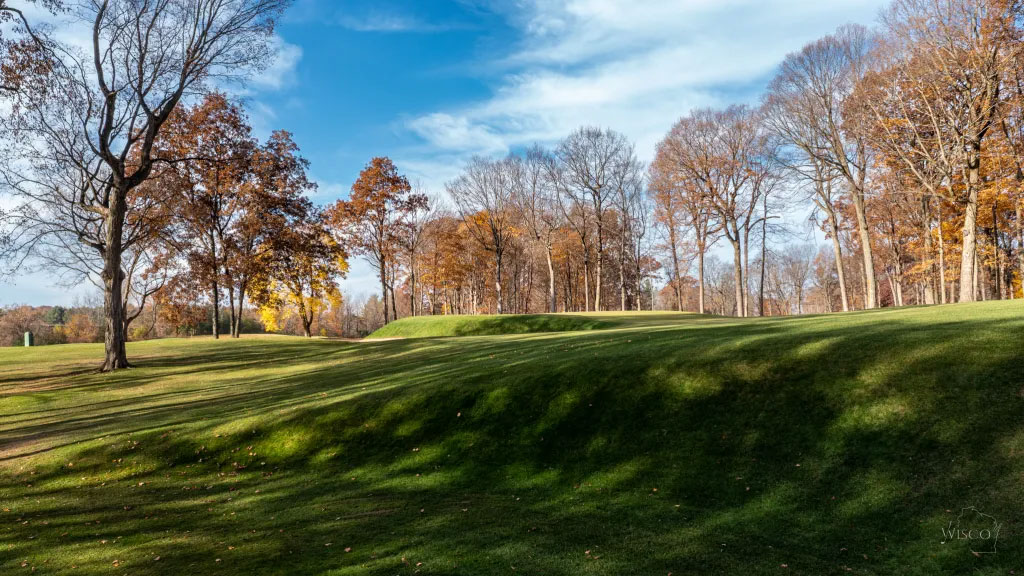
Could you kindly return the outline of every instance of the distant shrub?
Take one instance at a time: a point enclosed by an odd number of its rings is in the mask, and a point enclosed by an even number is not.
[[[91,343],[100,341],[102,337],[100,328],[87,313],[73,313],[66,322],[63,329],[67,343]]]

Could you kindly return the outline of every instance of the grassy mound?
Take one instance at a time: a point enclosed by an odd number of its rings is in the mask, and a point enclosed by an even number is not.
[[[470,336],[479,336],[596,330],[609,328],[614,324],[595,315],[570,315],[538,314],[533,315],[479,316],[425,316],[404,318],[389,324],[370,335],[369,339],[390,338],[412,338]]]
[[[740,320],[655,315],[607,317],[616,330],[511,336],[351,343],[281,338],[171,340],[130,344],[129,353],[139,368],[113,374],[96,374],[101,346],[0,349],[0,573],[51,574],[445,574],[647,575],[652,574],[1009,574],[1023,566],[1024,476],[1024,302],[1010,302],[790,319]],[[944,534],[971,505],[1001,524],[997,554],[971,553],[987,543],[948,539]],[[959,521],[978,529],[976,516]]]

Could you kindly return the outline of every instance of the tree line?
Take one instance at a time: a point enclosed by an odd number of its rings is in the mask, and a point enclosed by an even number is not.
[[[832,246],[836,308],[844,310],[891,305],[944,303],[1018,297],[1024,267],[1019,120],[1021,113],[1021,6],[1018,2],[898,0],[884,13],[878,30],[848,25],[786,57],[758,106],[695,111],[680,120],[660,144],[651,171],[651,187],[658,199],[658,222],[669,232],[671,252],[683,252],[688,241],[700,262],[709,245],[723,238],[732,249],[737,316],[764,309],[766,232],[774,215],[796,200],[810,199],[817,220]],[[750,246],[757,244],[760,236],[760,270],[749,265]],[[671,282],[682,283],[675,255]],[[750,306],[756,289],[758,306]]]
[[[621,310],[654,307],[707,311],[740,316],[799,313],[812,292],[820,312],[1019,297],[1024,267],[1022,169],[1022,3],[1008,0],[894,0],[875,29],[849,24],[787,56],[758,104],[694,110],[678,120],[658,145],[653,163],[643,167],[626,137],[611,130],[581,128],[550,149],[537,147],[502,158],[474,158],[446,188],[454,207],[430,211],[422,199],[394,205],[394,219],[383,218],[371,235],[377,243],[369,259],[381,276],[382,296],[397,316],[395,283],[404,277],[410,314],[437,313]],[[787,231],[786,216],[810,204],[813,222],[830,242],[830,251],[799,245],[772,248]],[[724,278],[713,251],[716,246],[731,253],[731,278]],[[661,273],[668,281],[663,294],[651,295],[648,284]],[[715,259],[713,276],[707,276],[707,258]],[[406,181],[393,187],[405,199]]]
[[[105,370],[128,366],[124,348],[132,322],[143,315],[172,327],[208,325],[214,336],[241,334],[243,319],[256,313],[265,329],[338,335],[413,315],[670,309],[744,316],[821,312],[1018,297],[1024,268],[1021,47],[1022,4],[1013,0],[894,0],[875,28],[847,25],[785,57],[758,104],[692,110],[669,128],[648,165],[640,161],[630,139],[611,129],[583,126],[548,148],[538,145],[499,158],[475,157],[438,193],[413,184],[387,156],[371,159],[344,200],[320,207],[309,199],[316,186],[291,134],[278,130],[262,143],[253,137],[240,104],[214,88],[264,67],[272,50],[273,23],[289,2],[269,0],[199,0],[189,3],[106,0],[86,3],[72,14],[93,31],[91,52],[67,45],[24,23],[3,39],[2,95],[12,112],[0,120],[4,140],[0,163],[4,187],[19,201],[3,211],[3,254],[14,270],[33,262],[59,271],[69,283],[98,279],[104,291]],[[379,294],[357,307],[337,289],[352,257],[365,258],[378,278]],[[828,247],[796,242],[792,215],[808,208]],[[6,0],[0,10],[9,21],[21,17]]]

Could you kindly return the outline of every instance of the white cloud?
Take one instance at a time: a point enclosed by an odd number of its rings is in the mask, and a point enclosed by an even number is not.
[[[445,113],[435,113],[416,118],[409,122],[408,127],[423,139],[440,149],[447,150],[474,151],[478,153],[492,153],[499,152],[505,149],[504,139],[491,127],[480,121],[473,122],[465,116],[455,117]]]
[[[296,70],[303,55],[301,47],[287,42],[280,37],[275,35],[272,40],[276,52],[274,61],[264,70],[254,76],[251,82],[255,88],[266,90],[278,90],[294,82]]]
[[[757,89],[787,53],[851,20],[870,23],[885,0],[775,1],[755,2],[736,0],[528,0],[523,11],[507,14],[524,36],[520,47],[495,59],[493,66],[505,71],[490,98],[453,109],[439,110],[407,120],[406,127],[431,146],[423,155],[461,158],[474,154],[498,154],[535,142],[552,143],[582,125],[605,126],[624,132],[636,142],[639,156],[650,159],[655,144],[677,118],[695,107],[727,104],[734,100],[754,99]]]
[[[363,17],[357,17],[346,15],[339,18],[339,23],[342,27],[359,32],[399,32],[420,30],[426,25],[406,15],[374,13]]]
[[[339,15],[336,19],[338,25],[349,30],[357,32],[386,33],[435,33],[464,28],[465,25],[457,22],[445,21],[439,22],[423,20],[410,14],[389,10],[382,10],[378,8],[361,14],[354,14],[347,11]]]

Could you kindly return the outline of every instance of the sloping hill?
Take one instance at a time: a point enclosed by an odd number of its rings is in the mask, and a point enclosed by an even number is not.
[[[1010,574],[1024,565],[1020,534],[1024,508],[1024,302],[1008,302],[790,319],[740,320],[655,315],[602,317],[614,330],[349,343],[282,338],[170,340],[129,345],[138,369],[107,375],[92,372],[100,346],[0,349],[0,573],[145,574],[515,574],[920,574]],[[1001,524],[997,554],[972,554],[990,541],[943,540],[964,509],[972,505]],[[961,517],[964,528],[984,516]]]
[[[473,336],[583,331],[604,329],[614,326],[614,322],[602,318],[598,315],[548,314],[530,315],[476,316],[455,315],[445,316],[425,316],[404,318],[389,324],[370,335],[368,339],[395,338],[411,338]]]

